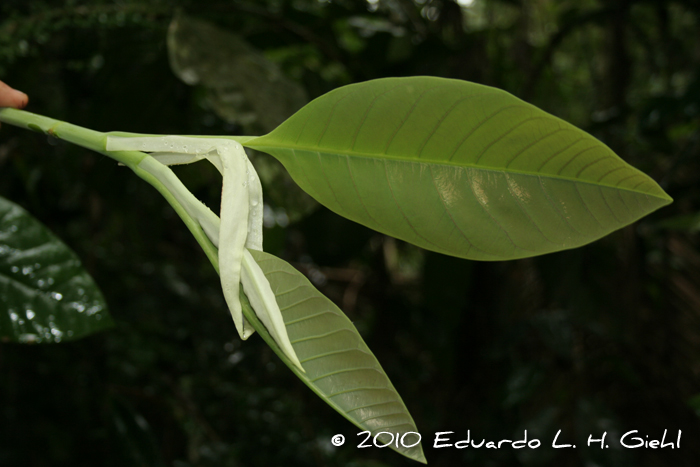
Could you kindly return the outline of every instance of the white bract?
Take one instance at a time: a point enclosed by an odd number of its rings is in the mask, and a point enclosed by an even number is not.
[[[267,279],[248,249],[262,251],[262,229],[263,213],[262,188],[257,173],[247,157],[243,148],[238,142],[226,139],[164,136],[160,137],[107,137],[107,151],[132,150],[150,152],[152,157],[146,157],[138,166],[154,176],[163,184],[190,216],[198,222],[213,244],[218,247],[219,271],[224,295],[240,337],[245,340],[255,331],[243,315],[239,295],[240,283],[257,316],[290,361],[302,371],[304,370],[290,342],[282,316],[274,294]],[[192,163],[206,158],[221,172],[223,180],[220,219],[184,187],[167,165]]]

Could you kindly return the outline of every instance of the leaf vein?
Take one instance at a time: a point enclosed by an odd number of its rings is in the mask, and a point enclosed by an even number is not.
[[[356,407],[345,412],[348,414],[351,412],[362,409],[370,408],[378,406],[391,404],[395,404],[399,403],[400,404],[398,400],[394,400],[390,401],[387,401],[376,403],[366,405],[362,406]]]
[[[625,166],[619,166],[619,167],[612,169],[602,175],[601,176],[601,177],[596,181],[600,183],[604,178],[617,171],[622,170],[628,168]]]
[[[579,189],[577,184],[574,184],[575,189],[582,203],[586,210],[591,216],[597,222],[600,227],[604,229],[603,225],[602,224],[596,217],[591,210],[583,197]]]
[[[505,168],[509,168],[511,164],[515,162],[515,160],[533,146],[558,133],[562,131],[576,131],[571,128],[559,128],[556,130],[548,134],[543,137],[536,140],[531,143],[514,155],[505,166]]]
[[[285,307],[280,309],[280,311],[284,311],[294,307],[302,303],[304,303],[311,300],[322,300],[325,302],[326,298],[325,297],[317,296],[310,296],[296,302],[290,305],[285,306]]]
[[[490,115],[480,122],[469,132],[460,140],[458,144],[453,151],[447,161],[451,161],[457,152],[466,141],[470,137],[488,121],[503,111],[509,108],[520,107],[527,109],[530,107],[522,104],[514,104],[512,105],[505,106]]]
[[[590,162],[584,166],[577,172],[576,177],[577,178],[579,178],[582,172],[588,168],[608,158],[608,156],[604,156],[592,162]]]
[[[405,423],[401,423],[379,427],[373,430],[373,431],[384,430],[401,426],[408,426],[412,428],[414,428],[415,424],[408,422],[403,422]]]
[[[380,374],[382,377],[386,375],[380,370],[376,368],[368,367],[359,367],[357,368],[350,368],[336,371],[322,375],[310,380],[311,382],[315,382],[325,378],[345,373],[359,371],[373,371]]]
[[[351,179],[352,184],[358,197],[359,202],[371,220],[375,222],[376,225],[383,228],[382,224],[375,219],[369,211],[364,202],[360,193],[351,167],[349,155],[345,155],[349,174]]]
[[[385,386],[373,387],[368,387],[360,387],[341,391],[325,396],[331,398],[336,396],[364,390],[373,390],[388,391],[392,393],[392,394],[396,394],[396,391]]]
[[[312,356],[300,361],[302,363],[306,363],[306,362],[321,358],[338,354],[357,351],[365,354],[369,356],[375,358],[371,353],[359,348],[352,348],[350,349],[344,349],[317,355]]]
[[[485,147],[481,152],[474,163],[478,164],[481,159],[486,152],[496,143],[501,141],[509,134],[521,126],[531,121],[549,118],[548,116],[539,116],[535,117],[530,117],[520,122],[501,135],[500,135]]]
[[[537,176],[539,180],[541,189],[545,195],[546,199],[555,211],[565,222],[573,231],[580,235],[584,235],[571,224],[567,216],[563,214],[558,206],[551,197],[543,183],[541,176]]]
[[[424,237],[418,232],[409,219],[405,214],[398,202],[395,196],[391,182],[389,178],[386,160],[384,160],[384,165],[387,182],[392,198],[396,206],[406,222],[413,232],[419,237],[428,243],[432,245],[438,249],[437,252],[443,249],[431,241]]]
[[[396,89],[401,85],[397,84],[381,93],[376,95],[369,104],[366,109],[361,119],[360,123],[357,127],[355,134],[353,136],[352,141],[351,150],[354,149],[360,131],[366,122],[367,117],[369,113],[374,107],[374,105],[378,98]]]
[[[295,344],[301,342],[323,338],[335,334],[342,332],[349,332],[355,336],[355,332],[350,329],[344,328],[342,329],[337,329],[333,331],[321,334],[310,336],[304,337],[290,342],[291,344]]]
[[[448,109],[437,121],[433,128],[428,134],[428,135],[422,144],[421,144],[417,154],[418,154],[418,159],[420,159],[424,149],[428,142],[434,137],[437,130],[442,124],[452,113],[458,105],[469,99],[473,97],[478,97],[493,93],[479,93],[477,94],[472,94],[465,96],[458,100],[453,103]]]
[[[417,98],[412,106],[402,120],[400,124],[390,137],[388,142],[387,142],[383,151],[383,154],[387,154],[388,150],[396,136],[407,122],[417,106],[429,91],[439,88],[439,86],[435,86],[424,90]]]
[[[582,154],[591,150],[599,147],[600,146],[596,145],[581,151],[580,151],[571,158],[557,171],[557,175],[561,175],[562,171],[571,163]]]
[[[618,223],[623,224],[623,221],[620,220],[617,215],[608,202],[607,197],[604,192],[603,192],[601,187],[597,187],[605,204],[608,209],[612,214],[615,219]]]
[[[513,192],[511,182],[511,178],[506,175],[506,179],[508,184],[508,189],[512,197],[515,201],[519,208],[528,219],[535,228],[546,241],[551,244],[556,245],[561,245],[549,239],[540,228],[534,220],[526,208],[523,204],[520,198]]]
[[[482,209],[491,219],[496,225],[505,235],[506,237],[513,246],[515,248],[522,251],[532,252],[532,250],[528,250],[517,245],[510,236],[506,229],[501,225],[482,202],[480,198],[474,191],[473,183],[470,176],[470,180],[467,184],[470,188],[474,197],[477,201],[478,204]]]
[[[395,416],[397,415],[406,417],[407,415],[405,412],[401,411],[399,412],[392,412],[385,414],[373,416],[362,420],[358,421],[358,423],[363,424],[369,421],[382,418]],[[391,428],[393,427],[405,425],[410,425],[410,423],[403,423],[399,424],[376,428],[377,429]]]

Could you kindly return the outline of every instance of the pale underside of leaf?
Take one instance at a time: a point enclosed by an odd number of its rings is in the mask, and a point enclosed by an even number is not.
[[[606,146],[585,132],[505,92],[465,81],[423,77],[376,80],[340,88],[312,102],[267,136],[247,141],[245,145],[268,152],[280,160],[302,188],[330,209],[366,226],[435,251],[471,259],[495,260],[525,257],[581,246],[641,218],[672,200],[653,180],[618,157]]]
[[[283,260],[262,252],[249,251],[269,281],[282,314],[291,343],[306,372],[296,374],[326,402],[362,430],[369,430],[374,434],[384,431],[401,435],[410,432],[418,432],[414,422],[400,397],[384,371],[352,323],[337,306],[315,289],[308,279]],[[425,462],[421,444],[414,447],[394,449],[406,456],[421,462]],[[417,441],[415,434],[405,436],[404,444],[409,445]],[[390,440],[385,434],[378,438],[385,443]]]

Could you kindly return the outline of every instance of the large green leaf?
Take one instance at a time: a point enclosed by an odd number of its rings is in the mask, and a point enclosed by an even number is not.
[[[465,81],[428,77],[382,79],[341,87],[313,101],[267,135],[248,141],[245,145],[270,153],[282,162],[298,184],[321,203],[337,213],[379,231],[441,253],[477,260],[500,260],[526,257],[581,246],[628,224],[671,202],[671,198],[649,177],[623,161],[601,142],[579,129],[503,91]]]
[[[103,296],[88,273],[83,269],[77,256],[45,227],[23,209],[0,196],[0,341],[14,341],[28,343],[50,343],[76,339],[112,326]]]
[[[381,432],[388,432],[402,436],[409,432],[418,432],[412,418],[399,395],[377,360],[363,340],[355,327],[340,309],[313,287],[309,280],[285,261],[264,252],[249,250],[268,279],[281,309],[291,343],[306,372],[302,373],[289,363],[272,339],[265,339],[297,376],[328,404],[362,430],[368,430],[375,434]],[[405,448],[395,442],[390,447],[408,457],[426,463],[420,442],[413,447]],[[410,445],[418,441],[416,435],[406,434],[403,445]],[[384,444],[392,440],[386,435],[381,435],[377,438]],[[264,327],[255,326],[264,333]],[[351,442],[361,442],[360,438]]]

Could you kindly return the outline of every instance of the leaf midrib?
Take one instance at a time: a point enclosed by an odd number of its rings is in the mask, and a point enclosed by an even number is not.
[[[659,196],[655,194],[639,190],[614,185],[606,183],[599,183],[555,174],[531,172],[507,168],[501,168],[478,165],[471,163],[455,163],[451,161],[440,161],[428,159],[411,159],[399,156],[384,154],[366,153],[354,151],[350,152],[331,152],[327,149],[323,148],[290,144],[285,145],[261,144],[243,144],[257,150],[265,150],[261,148],[292,149],[304,150],[312,152],[341,155],[349,157],[358,157],[370,159],[387,159],[395,161],[410,163],[432,164],[465,168],[510,174],[515,174],[534,177],[543,177],[552,179],[578,183],[599,187],[604,187],[653,197],[670,202],[674,200],[669,196]],[[633,169],[638,170],[631,166],[628,166]]]

